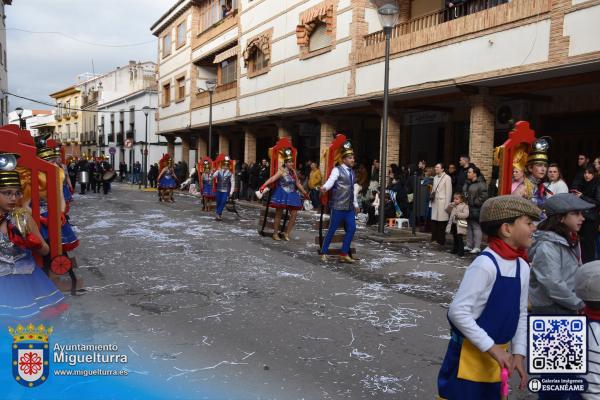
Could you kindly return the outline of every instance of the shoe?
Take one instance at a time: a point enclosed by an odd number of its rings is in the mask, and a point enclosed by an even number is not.
[[[216,217],[217,222],[218,221],[222,221],[222,217],[218,215]]]
[[[471,254],[477,254],[481,252],[482,251],[478,248],[475,248],[471,250],[470,253]]]
[[[320,261],[323,262],[327,262],[328,260],[327,255],[323,254],[321,254],[320,257]]]
[[[290,241],[289,237],[287,233],[283,233],[282,236],[283,236],[283,240],[288,241]]]
[[[278,233],[274,233],[272,236],[273,240],[278,241],[280,241],[281,240]]]
[[[463,250],[466,251],[471,251],[472,249],[472,248],[468,246],[464,246]]]
[[[349,256],[347,255],[343,256],[339,256],[339,262],[342,263],[354,264],[356,261]]]

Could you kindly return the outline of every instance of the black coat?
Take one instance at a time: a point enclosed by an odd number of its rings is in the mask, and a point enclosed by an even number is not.
[[[586,220],[595,221],[599,220],[600,200],[600,183],[599,178],[595,177],[590,181],[588,183],[584,180],[581,187],[581,199],[587,202],[595,205],[595,208],[583,211],[584,216]]]

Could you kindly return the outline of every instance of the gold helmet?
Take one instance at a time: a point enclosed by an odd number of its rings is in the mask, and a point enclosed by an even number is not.
[[[547,154],[549,147],[549,137],[542,137],[535,140],[532,145],[527,160],[527,165],[530,165],[538,163],[543,163],[548,164],[548,154]]]
[[[354,154],[351,142],[348,140],[346,140],[343,144],[340,150],[341,152],[341,157],[342,159],[347,157],[349,156],[353,156]]]
[[[21,184],[19,172],[16,169],[17,163],[17,159],[19,155],[12,153],[0,153],[0,188],[14,188],[21,189]]]

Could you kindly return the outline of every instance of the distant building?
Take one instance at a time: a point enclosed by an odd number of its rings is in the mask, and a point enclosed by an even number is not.
[[[55,121],[54,112],[51,110],[36,110],[24,109],[20,118],[25,121],[25,129],[29,130],[34,137],[50,133],[53,134],[55,127]],[[8,114],[8,124],[11,124],[19,126],[20,124],[19,118],[16,112],[13,111]]]

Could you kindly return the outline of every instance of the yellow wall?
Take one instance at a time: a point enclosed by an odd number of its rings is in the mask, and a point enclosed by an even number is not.
[[[82,112],[77,110],[82,108],[81,94],[77,91],[59,97],[55,97],[56,105],[61,104],[60,109],[56,111],[60,113],[61,119],[56,121],[56,133],[60,135],[60,140],[63,142],[78,142],[83,129]],[[69,102],[71,109],[66,109],[66,103]]]
[[[415,18],[444,8],[445,3],[444,0],[413,0],[411,7],[411,18]]]

